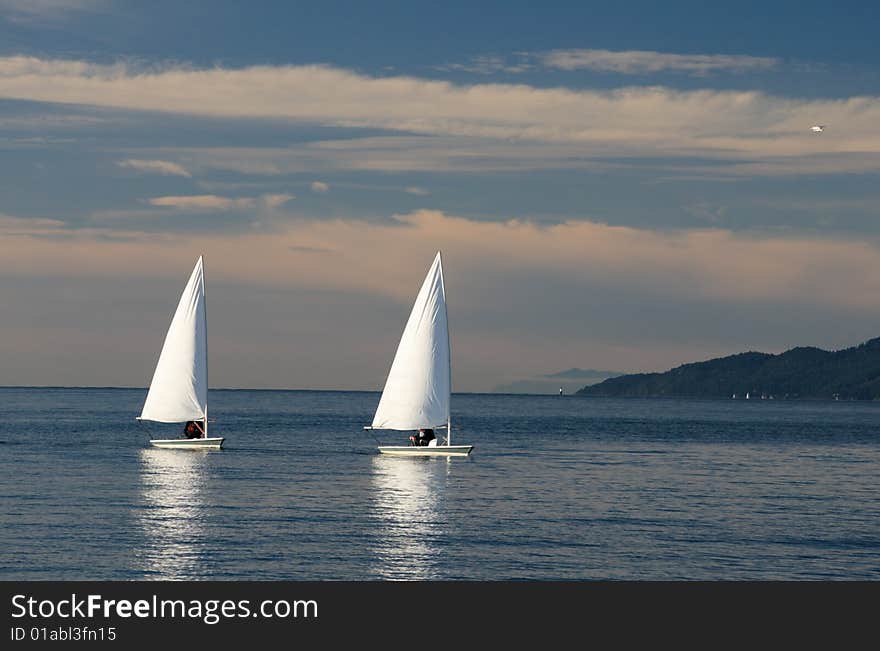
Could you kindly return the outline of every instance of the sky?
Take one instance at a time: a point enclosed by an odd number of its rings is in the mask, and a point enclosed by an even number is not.
[[[443,251],[453,358],[453,389],[464,392],[542,384],[553,390],[558,372],[580,367],[586,385],[596,373],[660,371],[685,363],[750,350],[780,352],[802,344],[837,350],[880,335],[880,8],[870,2],[667,2],[215,2],[79,0],[0,0],[0,385],[147,386],[181,291],[199,255],[205,255],[211,387],[381,389],[414,298],[437,250]]]

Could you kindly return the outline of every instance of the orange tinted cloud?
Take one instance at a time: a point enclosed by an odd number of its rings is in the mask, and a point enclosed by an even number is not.
[[[756,346],[835,341],[835,333],[807,331],[808,339],[791,339],[794,323],[787,323],[786,308],[794,305],[829,323],[845,312],[853,316],[875,314],[880,301],[880,250],[867,242],[767,236],[742,236],[720,229],[668,233],[572,221],[546,228],[526,221],[478,222],[433,211],[418,211],[379,224],[353,220],[294,220],[270,233],[256,230],[239,236],[121,232],[103,228],[73,229],[51,219],[0,218],[0,272],[6,280],[4,306],[18,321],[18,327],[7,326],[2,353],[8,362],[5,383],[85,383],[138,385],[147,381],[173,302],[197,255],[204,254],[214,317],[212,358],[215,386],[380,388],[412,299],[436,250],[443,249],[455,343],[453,349],[457,390],[489,390],[508,379],[555,371],[574,365],[598,365],[624,370],[655,370]],[[730,333],[715,334],[712,313],[719,309],[745,327],[750,316],[776,314],[777,331],[733,340]],[[28,315],[41,313],[46,304],[52,305],[52,320],[35,330]],[[52,287],[75,287],[77,295],[60,302]],[[53,371],[62,354],[68,361],[70,380]],[[105,321],[121,302],[126,322]],[[846,329],[850,339],[870,330],[867,324]],[[662,320],[662,333],[648,323],[632,325],[635,319]],[[165,286],[161,299],[143,289]]]
[[[118,161],[117,165],[124,168],[129,168],[144,172],[150,172],[165,175],[180,176],[189,178],[192,174],[179,164],[171,161],[157,160],[127,159],[126,160]]]
[[[257,231],[238,236],[127,234],[101,229],[73,230],[51,220],[0,218],[0,270],[17,274],[108,274],[159,276],[178,274],[189,258],[203,252],[212,274],[230,280],[270,286],[281,285],[374,293],[408,301],[413,287],[401,277],[417,277],[435,251],[442,248],[451,265],[449,273],[460,279],[457,300],[478,303],[485,297],[468,292],[469,279],[485,274],[551,274],[575,282],[579,279],[653,292],[660,296],[685,296],[728,300],[799,299],[822,305],[870,306],[880,303],[880,249],[865,241],[768,235],[740,235],[719,228],[663,232],[580,221],[543,227],[527,221],[481,222],[428,210],[397,216],[383,224],[341,219],[293,221],[271,233]],[[496,291],[507,292],[516,288],[501,286]]]

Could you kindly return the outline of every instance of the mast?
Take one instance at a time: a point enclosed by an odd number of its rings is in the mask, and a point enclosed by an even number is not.
[[[202,280],[204,309],[205,321],[204,325],[205,331],[205,379],[206,383],[205,392],[205,411],[204,409],[205,420],[203,434],[203,438],[208,439],[208,366],[207,343],[208,339],[207,334],[207,311],[206,288],[204,269],[204,260],[202,255]]]
[[[451,383],[452,379],[451,366],[451,347],[449,331],[448,309],[445,291],[445,281],[442,264],[442,251],[438,251],[438,256],[440,256],[440,270],[441,288],[443,295],[443,305],[446,324],[446,329],[449,377],[449,397],[447,400],[447,445],[452,446],[451,421]]]

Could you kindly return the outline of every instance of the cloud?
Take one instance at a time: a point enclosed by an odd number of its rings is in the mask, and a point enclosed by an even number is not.
[[[718,205],[702,200],[698,200],[683,206],[684,211],[700,220],[707,222],[714,225],[718,225],[724,222],[728,210],[727,206]]]
[[[43,131],[49,129],[68,129],[87,126],[94,126],[109,122],[105,117],[82,115],[32,114],[23,116],[10,116],[0,117],[0,129],[9,130],[38,130]]]
[[[836,99],[783,98],[755,91],[677,90],[661,87],[628,87],[611,90],[578,90],[495,83],[467,85],[408,77],[371,77],[328,66],[265,66],[201,69],[182,67],[139,68],[128,63],[106,64],[16,56],[0,58],[0,94],[8,98],[232,118],[278,118],[331,126],[384,128],[424,135],[478,139],[500,143],[536,143],[579,149],[581,157],[705,157],[761,166],[770,158],[784,162],[810,156],[820,160],[827,155],[859,160],[857,164],[876,169],[880,140],[880,100],[871,96]],[[807,130],[817,122],[836,125],[833,138],[816,138]],[[361,165],[382,167],[382,160],[371,163],[360,154]],[[270,161],[266,170],[276,171]]]
[[[144,172],[152,172],[167,175],[172,175],[186,177],[192,177],[191,173],[178,163],[160,160],[150,160],[129,159],[116,162],[119,167],[130,168]]]
[[[277,208],[294,199],[295,199],[295,195],[289,194],[269,194],[263,195],[262,199],[267,207],[271,209]]]
[[[701,76],[716,72],[742,72],[775,68],[782,62],[777,58],[740,55],[675,54],[652,51],[614,51],[598,49],[560,49],[537,54],[537,58],[547,67],[570,71],[585,69],[600,72],[607,72],[630,75],[664,72],[677,72]]]
[[[288,147],[233,147],[161,148],[154,151],[154,155],[171,155],[187,162],[187,167],[199,170],[233,170],[249,175],[261,173],[267,176],[307,173],[322,170],[395,171],[400,172],[423,171],[450,172],[473,171],[501,171],[573,167],[584,168],[601,168],[603,163],[585,158],[586,146],[567,143],[544,143],[512,142],[456,136],[373,136],[369,137],[317,141],[292,145]],[[237,187],[250,187],[244,183],[237,183]]]
[[[0,233],[9,237],[26,237],[43,235],[62,232],[67,228],[64,221],[44,218],[24,218],[7,215],[0,213]]]
[[[309,322],[309,332],[293,336],[301,318],[255,318],[247,325],[249,350],[241,359],[282,357],[300,348],[319,349],[347,386],[376,388],[380,385],[414,296],[437,249],[442,249],[455,339],[453,350],[458,390],[489,389],[505,379],[533,377],[540,369],[569,367],[574,356],[600,368],[640,369],[660,368],[742,349],[716,330],[743,332],[744,345],[766,347],[768,336],[788,347],[799,340],[804,322],[831,323],[834,331],[805,341],[826,346],[839,330],[854,332],[852,323],[875,324],[880,303],[880,248],[866,241],[774,235],[742,236],[721,228],[662,232],[576,220],[544,228],[529,221],[480,222],[435,211],[417,211],[378,223],[342,219],[285,221],[273,232],[155,234],[132,232],[122,239],[111,229],[62,227],[57,221],[5,216],[0,221],[0,277],[15,278],[18,286],[30,279],[65,279],[93,297],[95,285],[112,276],[117,287],[133,288],[162,279],[173,295],[199,252],[207,257],[211,283],[232,305],[228,319],[239,313],[238,301],[245,301],[252,315],[275,315],[279,305],[295,300],[297,315],[320,296],[320,310]],[[293,357],[276,374],[280,386],[315,386],[309,368],[292,377]],[[240,333],[233,328],[227,340],[214,339],[214,355],[242,349]],[[156,329],[167,327],[167,299],[157,303]],[[129,295],[130,310],[140,315],[146,308]],[[327,313],[334,314],[333,337],[327,335]],[[273,342],[261,340],[273,328],[280,330]],[[236,374],[228,370],[225,381],[234,386]],[[345,365],[350,357],[358,360],[352,369]],[[221,326],[215,309],[215,334]],[[27,305],[39,302],[31,293]]]
[[[712,181],[737,181],[757,177],[782,177],[802,175],[826,175],[880,171],[880,151],[803,153],[764,141],[766,152],[753,154],[730,147],[717,149],[679,148],[672,145],[653,149],[648,145],[620,140],[605,142],[544,142],[456,136],[393,135],[307,142],[284,147],[170,147],[153,149],[152,156],[171,156],[184,161],[190,170],[235,169],[249,175],[260,167],[272,170],[270,175],[328,172],[339,170],[405,172],[493,172],[572,169],[604,172],[636,168],[650,169],[655,175],[651,182]],[[199,182],[206,189],[228,189],[266,186],[270,181],[248,182]]]
[[[59,22],[78,12],[93,12],[102,8],[107,4],[105,0],[0,0],[0,10],[4,13],[3,17],[10,22],[27,23],[52,23]]]
[[[781,59],[770,57],[758,57],[745,55],[707,54],[680,54],[638,50],[616,51],[601,49],[558,49],[542,52],[527,52],[517,53],[514,61],[509,57],[494,55],[473,57],[466,63],[453,63],[435,67],[439,70],[488,75],[500,73],[516,74],[533,71],[540,67],[567,71],[586,70],[627,75],[642,75],[667,72],[680,73],[697,76],[706,76],[713,73],[724,72],[740,73],[772,69],[781,65]]]
[[[371,292],[408,302],[413,289],[399,282],[400,269],[420,270],[439,248],[456,260],[449,273],[471,279],[456,297],[456,303],[484,304],[485,291],[509,293],[517,278],[566,278],[566,282],[603,283],[619,288],[639,289],[661,297],[685,296],[729,300],[787,300],[795,297],[822,305],[874,306],[880,303],[880,249],[865,241],[784,236],[744,236],[719,228],[663,232],[576,220],[546,227],[528,221],[482,222],[426,210],[396,216],[388,223],[372,223],[354,220],[296,220],[271,233],[199,236],[218,259],[214,273],[230,279],[261,282],[267,277],[285,278],[305,288]],[[76,274],[79,259],[122,256],[131,269],[150,270],[152,258],[165,255],[146,238],[136,250],[110,244],[90,249],[85,238],[83,247],[61,252],[0,243],[0,269],[56,270]],[[316,273],[307,260],[301,268],[289,258],[291,250],[332,250],[358,264],[329,266]],[[59,229],[59,221],[4,217],[0,222],[0,234],[26,236]],[[165,197],[160,206],[224,210],[230,201],[255,202],[255,198],[233,200],[207,195],[203,197]],[[481,278],[505,285],[486,289]],[[239,265],[242,254],[249,262]]]
[[[35,137],[21,137],[8,139],[0,138],[0,149],[46,149],[60,145],[68,145],[77,141],[71,138],[61,138],[37,136]]]
[[[249,176],[277,176],[289,171],[271,159],[277,149],[269,147],[256,149],[252,148],[240,148],[219,147],[194,150],[177,150],[182,153],[189,151],[196,152],[193,157],[193,164],[204,169],[230,171]],[[287,163],[298,170],[305,170],[309,169],[306,163],[295,164],[291,161]],[[220,155],[216,158],[211,158],[210,152]]]
[[[15,242],[19,243],[28,241],[41,242],[64,242],[69,244],[75,241],[101,245],[111,243],[129,242],[144,237],[142,233],[121,233],[110,229],[89,227],[73,228],[67,223],[58,219],[39,217],[23,217],[0,214],[0,238],[5,238],[8,246],[15,246]],[[161,241],[167,237],[163,234],[155,235],[155,241]],[[0,256],[4,252],[4,247],[0,245]]]
[[[505,57],[497,56],[479,56],[473,58],[467,63],[453,63],[436,66],[435,69],[445,71],[458,71],[484,75],[494,74],[499,72],[512,73],[520,73],[525,72],[534,68],[533,64],[527,62],[524,58],[516,63],[511,63]]]
[[[316,193],[320,193],[322,194],[328,192],[330,187],[329,184],[323,182],[317,181],[313,181],[310,186],[312,191]]]
[[[252,209],[261,205],[269,209],[276,209],[296,197],[291,194],[267,194],[256,197],[245,197],[231,198],[211,194],[203,195],[166,196],[151,198],[146,201],[151,205],[164,208],[171,208],[182,211],[223,211]]]
[[[409,186],[404,189],[404,192],[412,195],[421,196],[426,196],[430,194],[429,191],[423,188],[415,186]]]
[[[151,205],[186,210],[222,210],[243,209],[252,207],[255,203],[254,198],[230,198],[213,195],[189,195],[187,196],[167,196],[152,198],[148,200]]]

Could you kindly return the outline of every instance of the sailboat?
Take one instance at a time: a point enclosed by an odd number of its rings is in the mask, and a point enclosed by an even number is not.
[[[451,364],[445,289],[440,251],[438,252],[417,296],[402,336],[371,426],[364,428],[376,430],[412,430],[441,428],[445,426],[447,432],[446,439],[440,444],[435,438],[426,445],[379,446],[379,453],[406,456],[467,456],[473,450],[473,445],[452,445],[450,409],[451,383]]]
[[[139,420],[167,423],[184,423],[194,422],[201,436],[193,438],[161,439],[150,439],[152,446],[163,448],[181,448],[220,449],[224,440],[220,437],[210,438],[208,434],[208,405],[207,334],[203,259],[199,257],[182,295],[168,330],[164,343]]]

